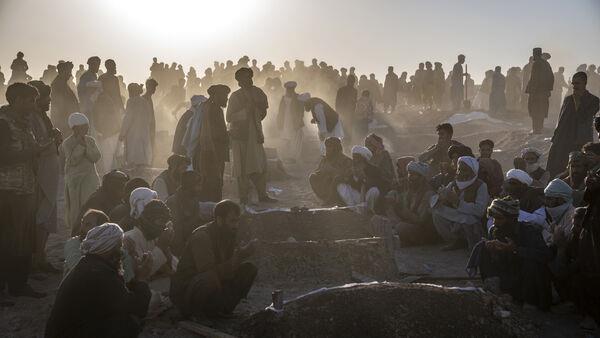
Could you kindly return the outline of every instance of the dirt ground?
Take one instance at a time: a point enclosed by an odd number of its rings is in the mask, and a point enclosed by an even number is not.
[[[455,138],[469,146],[476,152],[479,141],[488,137],[496,142],[496,152],[494,156],[500,161],[505,171],[512,167],[512,160],[525,145],[537,146],[547,155],[551,133],[549,127],[544,135],[529,136],[529,120],[524,116],[511,116],[508,123],[485,120],[477,120],[455,125]],[[478,281],[464,280],[467,253],[460,251],[442,254],[437,246],[400,249],[392,257],[398,272],[396,282],[408,276],[430,276],[425,282],[445,285],[478,286]],[[233,319],[213,321],[201,320],[203,324],[237,335],[243,324],[251,315],[263,310],[271,304],[271,292],[276,289],[282,289],[287,300],[317,289],[353,282],[351,273],[329,281],[312,278],[301,278],[294,280],[274,277],[258,279],[248,298],[239,305]],[[17,299],[14,307],[0,308],[0,337],[43,337],[44,326],[61,279],[58,275],[33,275],[30,283],[37,289],[48,291],[49,296],[41,300]],[[381,131],[387,147],[394,156],[414,155],[436,141],[435,125],[446,120],[450,113],[409,111],[379,117],[392,127]],[[284,166],[290,178],[283,180],[273,180],[269,182],[269,189],[280,202],[275,207],[282,208],[301,206],[319,208],[320,204],[313,194],[307,181],[308,174],[318,163],[318,142],[312,129],[306,131],[305,154],[303,163]],[[525,333],[535,332],[540,336],[550,337],[583,336],[578,329],[578,317],[574,315],[562,316],[535,313],[523,315],[533,322],[533,327],[527,327],[522,331],[510,331],[511,335],[531,336]],[[175,309],[169,309],[156,318],[148,321],[141,337],[192,337],[196,335],[176,326],[180,318]],[[62,248],[68,232],[63,225],[58,233],[50,237],[47,251],[50,260],[56,266],[62,266]],[[320,256],[314,259],[323,264],[337,264],[341,270],[355,263],[350,259],[337,261],[335,255],[351,256],[342,250],[329,246],[330,254]],[[410,307],[435,306],[438,313],[453,312],[456,305],[450,300],[439,304],[410,303]],[[225,196],[234,198],[236,194],[232,179],[227,175],[225,181]],[[465,326],[465,334],[476,336],[478,327]],[[399,332],[395,330],[392,335],[405,336],[418,331]],[[292,229],[286,221],[281,221],[283,229]],[[281,233],[281,240],[285,241],[292,237]],[[318,240],[318,238],[293,238],[293,240]],[[254,209],[261,210],[270,206],[256,205]],[[305,250],[321,250],[318,245]],[[280,250],[271,246],[271,254]],[[372,249],[366,256],[379,251]],[[424,309],[419,308],[415,313],[422,313]],[[271,232],[263,229],[265,236]],[[453,335],[450,328],[446,335]],[[276,148],[277,144],[266,144]],[[497,336],[495,332],[487,336]],[[381,282],[387,279],[379,278]]]

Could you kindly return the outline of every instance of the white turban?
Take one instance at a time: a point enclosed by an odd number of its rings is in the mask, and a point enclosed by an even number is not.
[[[300,102],[305,102],[311,98],[311,97],[310,93],[301,93],[303,94],[299,94],[298,97],[297,97]]]
[[[122,244],[123,236],[124,234],[122,229],[117,224],[111,223],[105,223],[105,224],[92,228],[87,234],[81,245],[81,250],[83,254],[104,254],[109,252]]]
[[[531,147],[526,147],[528,148],[524,148],[521,152],[521,157],[523,157],[528,153],[534,153],[539,159],[542,155],[542,153],[538,149]]]
[[[77,112],[75,112],[70,115],[68,119],[68,124],[70,128],[77,126],[89,125],[89,120],[84,114]]]
[[[462,162],[471,168],[475,175],[476,177],[478,174],[479,168],[479,164],[476,158],[469,156],[463,156],[458,158],[458,163]]]
[[[363,146],[362,146],[357,145],[352,148],[352,155],[357,154],[361,156],[368,161],[370,161],[372,157],[373,156],[371,151],[367,148]]]
[[[530,186],[533,182],[533,178],[526,172],[522,170],[518,169],[510,169],[506,174],[506,178],[507,180],[511,179],[514,179],[528,186]]]
[[[190,100],[192,106],[196,106],[202,103],[207,101],[208,99],[203,95],[193,95]]]
[[[555,197],[562,198],[568,202],[572,201],[572,197],[573,189],[565,182],[561,179],[554,179],[547,186],[544,191],[545,196],[550,197]]]
[[[133,190],[131,194],[129,199],[130,205],[130,216],[135,219],[138,219],[141,215],[145,207],[148,203],[154,199],[158,199],[158,195],[156,191],[144,187],[140,187]]]
[[[425,178],[429,177],[430,171],[430,169],[429,165],[423,162],[413,161],[411,161],[411,162],[407,164],[406,169],[408,171],[414,172],[421,175],[422,176],[427,177]]]
[[[285,89],[286,88],[296,88],[297,84],[297,82],[293,81],[289,81],[284,84]]]

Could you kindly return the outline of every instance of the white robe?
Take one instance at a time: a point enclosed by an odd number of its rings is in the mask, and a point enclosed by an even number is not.
[[[320,146],[321,154],[324,155],[325,153],[325,146],[324,141],[329,137],[336,137],[343,141],[344,135],[343,128],[341,120],[338,120],[338,122],[331,132],[328,131],[326,125],[326,121],[323,104],[318,103],[320,104],[316,104],[314,110],[317,120],[318,133],[320,141]]]
[[[128,100],[125,115],[122,126],[121,132],[121,136],[125,144],[125,157],[127,165],[134,166],[151,166],[153,158],[152,140],[151,133],[151,127],[153,123],[152,118],[152,111],[147,100],[141,97],[133,97]]]

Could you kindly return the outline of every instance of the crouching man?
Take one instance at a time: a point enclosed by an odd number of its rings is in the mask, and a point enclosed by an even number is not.
[[[185,316],[196,315],[213,316],[226,316],[231,314],[241,299],[245,298],[255,280],[257,269],[254,265],[244,261],[253,254],[255,241],[252,241],[245,246],[239,246],[236,240],[236,236],[241,213],[240,206],[229,200],[220,201],[215,207],[214,212],[215,220],[194,230],[185,247],[176,272],[171,279],[170,297],[172,301]]]

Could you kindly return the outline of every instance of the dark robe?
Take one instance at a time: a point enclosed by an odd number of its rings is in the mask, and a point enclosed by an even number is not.
[[[506,86],[506,80],[504,76],[500,73],[494,72],[492,79],[491,91],[489,99],[489,111],[492,113],[500,113],[506,111],[506,96],[505,92]]]
[[[350,173],[352,165],[352,159],[340,152],[340,153],[330,158],[323,156],[320,161],[316,171],[309,176],[309,181],[313,191],[317,197],[326,202],[333,202],[336,191],[336,187],[335,183],[337,178],[342,177],[347,177]]]
[[[398,76],[394,73],[387,73],[384,83],[384,88],[383,97],[384,105],[394,107],[396,106],[398,89]]]
[[[338,89],[336,96],[335,105],[335,110],[339,115],[339,117],[342,121],[342,126],[344,130],[344,141],[347,143],[351,141],[352,136],[351,129],[354,119],[358,95],[358,91],[354,86],[350,86],[346,85]]]
[[[107,73],[100,76],[98,79],[102,84],[102,91],[94,105],[92,119],[93,124],[95,129],[102,134],[103,139],[112,136],[113,136],[119,132],[121,128],[120,122],[122,119],[124,111],[124,106],[120,92],[119,81],[116,76]]]
[[[500,290],[509,294],[517,301],[537,306],[545,311],[551,304],[551,289],[550,278],[546,266],[552,256],[552,251],[546,246],[540,230],[523,223],[515,223],[511,232],[493,229],[492,238],[505,242],[507,237],[515,242],[516,248],[515,252],[494,252],[482,247],[479,267],[482,279],[493,277],[500,277]]]
[[[79,103],[75,94],[68,84],[69,79],[65,78],[63,75],[59,75],[52,81],[51,88],[51,104],[50,109],[51,118],[53,125],[65,134],[71,129],[68,125],[68,118],[72,113],[80,111]]]
[[[184,315],[229,313],[235,308],[242,298],[245,298],[253,283],[257,273],[257,268],[250,263],[243,263],[237,266],[231,263],[236,244],[235,234],[227,233],[214,222],[211,222],[194,230],[184,249],[175,274],[171,277],[170,298],[175,305]]]
[[[172,147],[172,151],[174,154],[178,154],[183,156],[187,156],[187,150],[183,147],[182,142],[186,132],[188,124],[195,112],[191,109],[188,109],[180,118],[177,124],[176,129],[174,135]]]
[[[599,110],[599,98],[586,91],[581,97],[577,110],[575,107],[575,102],[572,94],[565,98],[560,113],[558,123],[551,141],[552,143],[548,157],[547,168],[550,172],[550,176],[554,177],[564,171],[567,165],[570,152],[580,150],[585,143],[593,141],[593,120],[595,115]]]
[[[549,98],[554,85],[554,76],[550,64],[544,59],[541,58],[534,61],[531,70],[531,75],[525,91],[529,95],[528,102],[528,108],[529,114],[533,120],[539,119],[542,120],[548,116],[549,102]]]
[[[141,321],[146,315],[151,294],[147,285],[142,282],[131,282],[129,290],[125,285],[123,278],[116,269],[101,257],[94,255],[86,255],[79,261],[75,267],[65,278],[59,288],[54,305],[46,325],[45,337],[49,338],[58,337],[66,338],[71,337],[136,337],[141,331]]]

